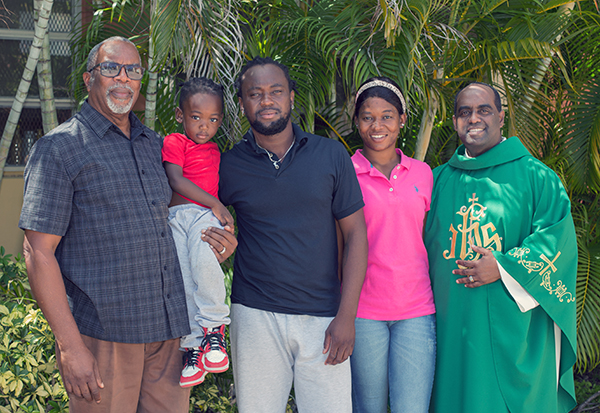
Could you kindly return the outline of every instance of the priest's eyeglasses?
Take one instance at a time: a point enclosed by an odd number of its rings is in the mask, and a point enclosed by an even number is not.
[[[120,64],[113,62],[102,62],[89,69],[88,72],[92,72],[94,69],[99,68],[100,70],[100,74],[105,77],[112,78],[117,77],[120,73],[122,68],[125,68],[125,72],[129,79],[134,80],[141,80],[144,73],[144,69],[140,65],[136,64]]]

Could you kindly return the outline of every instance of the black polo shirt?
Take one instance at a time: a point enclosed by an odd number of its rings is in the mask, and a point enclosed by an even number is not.
[[[293,125],[295,143],[278,169],[274,168],[265,151],[257,146],[251,129],[240,142],[222,156],[220,170],[220,199],[226,205],[234,206],[237,218],[239,244],[235,258],[231,302],[262,310],[292,314],[303,314],[319,316],[335,316],[340,302],[340,284],[337,273],[337,245],[335,221],[349,216],[364,206],[361,192],[350,157],[340,142],[303,132],[297,125]]]

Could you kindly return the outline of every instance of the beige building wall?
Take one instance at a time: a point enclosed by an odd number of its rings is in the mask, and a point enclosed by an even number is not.
[[[0,246],[4,247],[7,254],[22,255],[23,231],[18,228],[18,223],[23,200],[23,188],[24,184],[23,177],[23,173],[24,167],[12,167],[6,166],[3,178],[0,184]]]

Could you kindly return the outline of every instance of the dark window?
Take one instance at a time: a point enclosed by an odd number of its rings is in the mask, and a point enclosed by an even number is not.
[[[27,156],[33,145],[43,134],[41,112],[39,108],[24,108],[21,115],[9,152],[6,164],[14,166],[24,166],[27,160]],[[72,109],[57,109],[57,115],[59,124],[69,119],[72,113]],[[11,108],[0,108],[0,125],[5,125],[7,119]]]
[[[5,7],[5,10],[0,10],[0,69],[0,105],[0,127],[3,132],[18,86],[21,80],[33,38],[34,24],[33,0],[2,0],[0,8]],[[68,85],[68,77],[71,71],[71,52],[68,41],[73,22],[74,9],[71,0],[54,0],[49,22],[50,51],[51,59],[53,89],[59,124],[71,117],[73,104],[70,99],[71,94]],[[28,152],[35,141],[43,134],[39,98],[37,70],[32,80],[7,159],[7,165],[24,165]]]

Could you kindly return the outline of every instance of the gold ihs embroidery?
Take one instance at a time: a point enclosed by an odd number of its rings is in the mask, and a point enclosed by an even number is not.
[[[451,233],[451,245],[450,249],[443,252],[444,259],[452,259],[456,258],[456,246],[458,237],[460,233],[460,251],[459,255],[460,259],[476,260],[481,256],[470,248],[469,244],[480,246],[490,250],[502,251],[501,239],[496,232],[496,228],[492,222],[480,226],[480,220],[486,216],[485,212],[488,208],[477,202],[479,199],[474,193],[468,201],[472,204],[468,206],[463,205],[457,213],[458,215],[462,216],[462,223],[458,225],[458,230],[451,224],[449,230]]]

